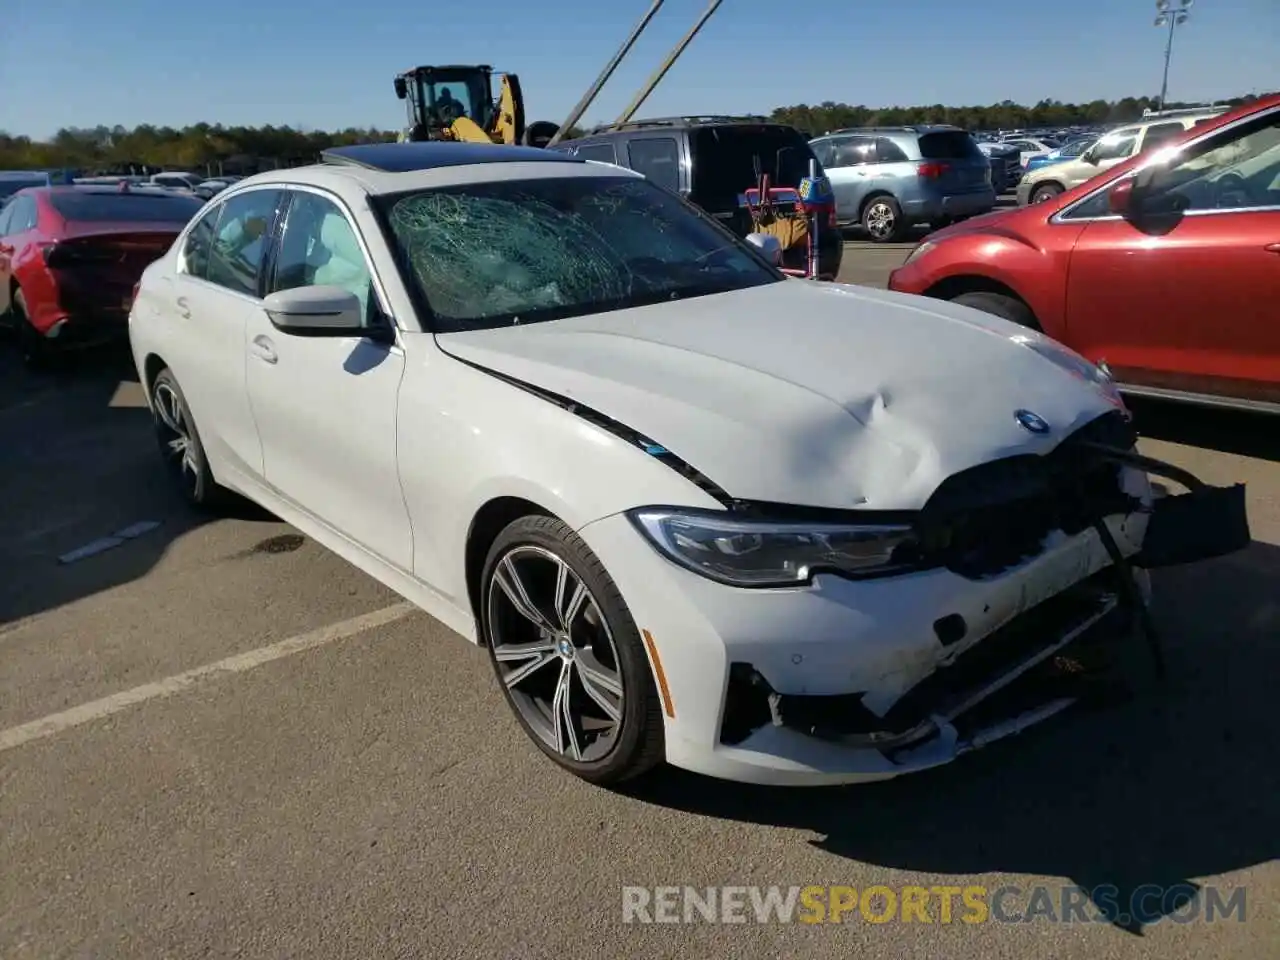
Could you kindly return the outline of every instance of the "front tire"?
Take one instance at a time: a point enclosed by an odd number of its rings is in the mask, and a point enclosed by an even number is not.
[[[1040,326],[1030,308],[1020,300],[1004,294],[986,291],[971,291],[951,298],[951,302],[971,307],[1013,322],[1019,325],[1039,331]]]
[[[1031,194],[1030,201],[1031,205],[1050,201],[1059,195],[1064,192],[1063,187],[1055,183],[1047,183],[1036,187]]]
[[[158,447],[166,468],[177,491],[189,505],[202,510],[211,510],[220,506],[227,500],[227,491],[216,483],[189,407],[174,375],[168,368],[164,368],[154,378],[150,391],[150,397],[154,428]]]
[[[539,748],[558,765],[593,784],[611,785],[639,776],[657,764],[664,755],[662,711],[642,639],[621,594],[598,558],[568,525],[550,516],[526,516],[511,523],[499,534],[490,549],[481,578],[480,627],[498,682],[520,725]]]

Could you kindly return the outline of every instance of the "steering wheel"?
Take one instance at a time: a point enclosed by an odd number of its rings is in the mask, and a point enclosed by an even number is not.
[[[461,111],[460,107],[456,101],[448,101],[443,103],[438,102],[436,105],[436,111],[442,122],[446,125],[450,124],[461,115]]]
[[[1248,206],[1251,201],[1247,183],[1244,177],[1234,171],[1225,174],[1214,182],[1214,205],[1218,208],[1225,208],[1243,206]]]

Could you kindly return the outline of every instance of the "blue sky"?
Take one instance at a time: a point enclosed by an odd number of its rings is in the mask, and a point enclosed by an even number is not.
[[[0,40],[0,130],[43,137],[63,126],[212,123],[290,125],[311,128],[358,126],[399,127],[404,114],[390,83],[396,72],[421,63],[485,62],[520,75],[531,119],[561,120],[647,6],[647,0],[481,0],[370,0],[328,4],[314,0],[223,0],[217,3],[175,3],[169,0],[8,0]],[[1164,34],[1152,26],[1154,0],[908,0],[825,0],[806,18],[799,3],[727,0],[642,109],[642,114],[764,112],[779,105],[830,100],[879,105],[1033,102],[1046,97],[1074,101],[1159,92]],[[1199,0],[1175,42],[1169,98],[1206,99],[1280,87],[1280,0]],[[669,0],[585,119],[611,120],[704,7],[707,0]]]

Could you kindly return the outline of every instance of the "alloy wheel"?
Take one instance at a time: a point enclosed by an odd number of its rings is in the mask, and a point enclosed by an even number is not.
[[[614,749],[622,728],[624,689],[621,660],[610,627],[593,593],[563,558],[541,547],[523,543],[506,550],[493,569],[485,598],[493,657],[506,694],[530,731],[555,753],[575,763],[600,761]]]
[[[157,383],[153,393],[153,405],[156,415],[156,429],[162,453],[168,466],[175,474],[186,492],[193,494],[198,487],[200,476],[200,466],[194,436],[182,403],[172,385],[167,382]]]
[[[887,204],[882,202],[876,202],[868,209],[866,219],[866,227],[868,231],[874,238],[879,239],[890,236],[894,230],[896,219],[893,209]]]

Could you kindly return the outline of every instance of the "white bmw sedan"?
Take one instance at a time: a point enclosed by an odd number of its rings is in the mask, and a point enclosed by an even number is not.
[[[597,783],[620,782],[660,762],[744,782],[811,784],[880,779],[936,765],[1050,715],[1080,697],[1078,681],[1144,614],[1143,537],[1159,516],[1123,405],[1104,372],[1044,337],[968,308],[909,296],[785,278],[766,254],[636,173],[540,150],[409,142],[335,149],[318,165],[254,176],[223,190],[141,280],[130,316],[131,342],[165,463],[191,503],[212,507],[231,490],[262,505],[485,648],[514,715],[533,742],[564,768]]]

